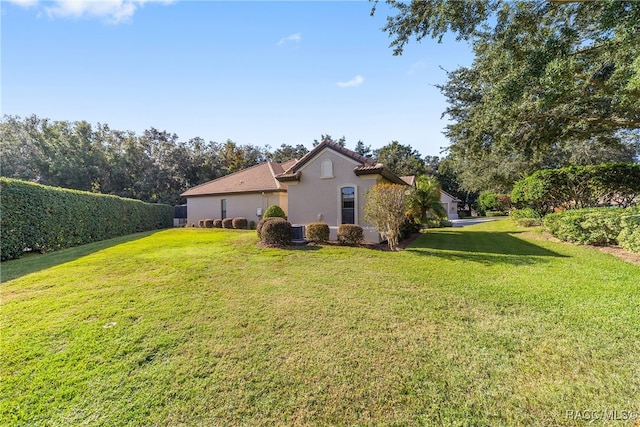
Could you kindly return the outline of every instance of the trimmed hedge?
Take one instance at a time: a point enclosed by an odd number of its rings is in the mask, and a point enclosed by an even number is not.
[[[216,228],[222,228],[222,220],[220,219],[215,219],[213,222],[213,227]]]
[[[547,215],[544,219],[544,225],[552,235],[562,240],[579,244],[592,245],[614,245],[619,243],[618,238],[622,233],[624,237],[633,235],[635,231],[633,219],[626,221],[626,217],[633,217],[640,214],[640,208],[589,208],[572,210]]]
[[[242,217],[235,217],[237,218],[233,218],[232,223],[233,228],[236,229],[247,229],[248,227],[248,222],[246,218]]]
[[[224,218],[226,219],[222,219],[222,228],[229,229],[233,228],[233,219],[231,218]]]
[[[263,226],[268,222],[273,221],[287,222],[284,218],[276,217],[268,217],[266,218],[262,218],[258,223],[256,227],[256,231],[258,236],[258,238],[262,240],[262,230]]]
[[[363,229],[361,226],[353,224],[341,224],[338,229],[337,235],[338,239],[341,243],[352,245],[356,245],[360,243],[364,240]]]
[[[329,225],[323,222],[314,222],[316,223],[311,223],[306,226],[306,239],[320,243],[322,243],[329,241],[330,230]]]
[[[2,234],[1,259],[6,260],[20,257],[25,250],[32,250],[44,252],[66,248],[138,232],[173,227],[173,207],[166,205],[145,203],[137,200],[53,187],[7,178],[0,178],[1,199],[0,204],[1,230]]]
[[[271,220],[264,223],[261,230],[261,239],[265,244],[270,245],[285,246],[291,243],[293,235],[293,229],[291,224],[286,221],[275,221]]]
[[[214,220],[212,219],[205,219],[204,221],[203,219],[203,224],[204,228],[213,228],[214,226]]]
[[[618,237],[618,243],[625,249],[632,252],[636,252],[640,253],[640,213],[622,216],[621,221],[621,231]]]
[[[282,208],[275,204],[270,206],[264,211],[263,218],[275,217],[279,217],[285,219],[286,219],[286,215]]]

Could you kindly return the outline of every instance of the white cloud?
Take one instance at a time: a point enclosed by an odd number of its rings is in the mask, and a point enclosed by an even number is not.
[[[14,3],[25,7],[32,6],[37,6],[42,3],[48,5],[43,7],[45,12],[50,18],[70,18],[93,17],[101,18],[110,23],[116,24],[129,21],[133,16],[136,10],[141,7],[146,3],[161,3],[165,4],[172,3],[172,0],[57,0],[49,2],[41,2],[37,0],[8,0]]]
[[[362,76],[358,75],[352,79],[348,81],[344,82],[339,82],[336,84],[340,87],[355,87],[359,86],[364,82],[364,78]]]
[[[295,33],[280,39],[277,45],[280,46],[287,42],[291,42],[298,43],[301,41],[301,33]]]

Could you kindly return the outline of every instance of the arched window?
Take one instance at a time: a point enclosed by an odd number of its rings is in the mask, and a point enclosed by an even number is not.
[[[341,224],[355,224],[355,187],[343,187],[341,190]]]
[[[321,178],[333,178],[333,171],[332,162],[330,159],[326,159],[322,162],[321,169]]]

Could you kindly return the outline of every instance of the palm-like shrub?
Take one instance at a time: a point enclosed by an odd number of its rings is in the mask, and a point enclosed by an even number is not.
[[[440,219],[447,218],[447,212],[440,200],[441,189],[440,185],[434,177],[421,176],[416,179],[416,186],[409,195],[408,206],[409,216],[413,217],[418,223],[425,223],[430,219]]]

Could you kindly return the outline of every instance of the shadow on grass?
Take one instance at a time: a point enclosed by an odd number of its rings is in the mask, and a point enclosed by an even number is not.
[[[565,256],[513,236],[514,232],[450,231],[439,231],[425,234],[411,244],[406,250],[417,255],[434,256],[450,260],[475,261],[485,264],[503,263],[515,265],[529,265],[549,261],[544,259],[550,257],[561,258]]]
[[[42,254],[37,252],[25,253],[21,258],[2,262],[0,266],[0,282],[4,282],[18,278],[31,273],[69,262],[98,251],[124,243],[140,239],[148,236],[163,230],[154,230],[114,238],[52,252]]]

